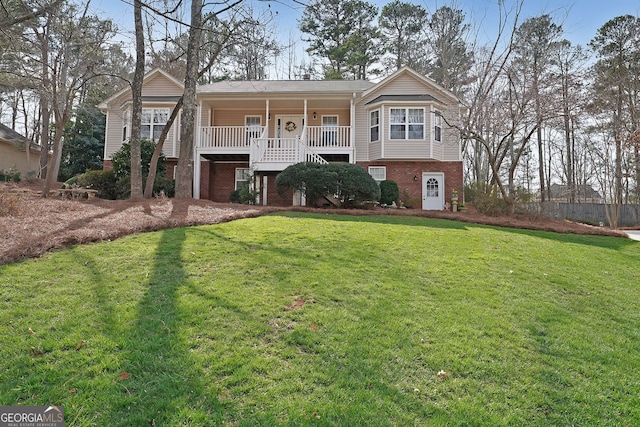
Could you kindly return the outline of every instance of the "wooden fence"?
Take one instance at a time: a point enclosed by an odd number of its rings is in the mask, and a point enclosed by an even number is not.
[[[526,208],[531,212],[541,214],[545,216],[557,219],[567,219],[597,225],[601,224],[606,226],[610,225],[607,216],[605,208],[606,204],[584,203],[566,203],[547,202],[543,203],[534,203],[528,204]],[[625,227],[630,227],[640,225],[640,205],[636,204],[625,204],[621,206],[618,226]]]

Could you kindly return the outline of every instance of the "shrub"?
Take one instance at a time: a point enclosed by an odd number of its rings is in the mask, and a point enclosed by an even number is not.
[[[380,183],[380,204],[390,205],[399,200],[399,190],[398,186],[396,182],[392,180],[385,180]]]
[[[115,176],[119,179],[125,176],[130,176],[131,170],[131,161],[130,144],[129,141],[123,143],[120,149],[112,155],[112,163]],[[143,179],[148,176],[151,159],[156,145],[153,141],[145,140],[141,140],[141,157],[142,173]],[[156,172],[156,177],[166,176],[166,158],[162,153],[158,160]]]
[[[81,187],[90,188],[98,191],[97,196],[104,199],[116,199],[116,179],[113,171],[107,170],[91,170],[79,175],[74,176],[65,182],[65,186],[77,185]]]
[[[256,200],[259,195],[259,191],[253,191],[249,189],[249,188],[245,186],[233,191],[230,195],[230,201],[233,203],[247,204],[252,205],[256,204]]]
[[[380,189],[375,180],[360,166],[348,163],[337,163],[323,164],[308,162],[303,162],[288,167],[278,175],[275,182],[278,193],[282,196],[286,190],[305,192],[307,202],[317,207],[317,201],[326,196],[335,196],[341,203],[343,207],[350,207],[360,204],[365,201],[378,201],[380,197]]]
[[[158,196],[163,193],[167,197],[175,197],[175,181],[165,176],[157,176],[154,182],[153,191],[154,196]],[[130,176],[125,176],[116,180],[115,187],[115,199],[127,199],[130,197],[131,185]],[[143,188],[146,183],[146,176],[143,180]]]
[[[171,198],[175,196],[175,181],[165,176],[157,176],[154,182],[153,192],[155,196],[159,196],[160,194],[164,194],[164,196]]]
[[[21,181],[21,172],[14,167],[12,167],[7,170],[4,170],[0,171],[0,178],[2,181],[9,182],[15,182],[17,183]]]
[[[507,204],[503,198],[497,186],[487,186],[485,192],[478,192],[474,194],[473,201],[473,206],[481,213],[492,216],[498,216],[507,213]]]

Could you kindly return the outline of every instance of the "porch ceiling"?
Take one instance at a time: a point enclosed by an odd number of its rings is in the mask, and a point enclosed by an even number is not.
[[[203,100],[203,106],[205,109],[244,110],[266,110],[266,99],[229,99]],[[337,99],[307,99],[307,108],[309,112],[316,110],[324,109],[349,108],[350,104],[350,99]],[[300,109],[301,112],[304,108],[304,99],[269,99],[269,111]]]

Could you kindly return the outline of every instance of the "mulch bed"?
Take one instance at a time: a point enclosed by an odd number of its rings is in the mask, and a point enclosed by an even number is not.
[[[131,234],[177,227],[220,223],[242,218],[256,217],[270,212],[286,210],[353,215],[405,215],[449,219],[472,223],[565,233],[586,234],[627,237],[623,232],[602,227],[596,227],[573,222],[523,216],[497,217],[482,215],[470,209],[466,212],[453,213],[410,209],[383,209],[359,210],[264,207],[233,204],[222,204],[204,200],[155,199],[138,201],[124,200],[116,201],[96,199],[71,200],[55,198],[42,198],[36,192],[42,185],[37,182],[17,184],[0,183],[0,265],[39,256],[48,251],[71,245],[110,240]]]

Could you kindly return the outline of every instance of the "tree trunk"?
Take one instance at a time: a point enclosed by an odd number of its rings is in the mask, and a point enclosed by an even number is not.
[[[46,180],[47,174],[48,157],[49,147],[50,104],[48,95],[46,89],[49,84],[49,25],[47,24],[43,29],[42,37],[40,41],[41,45],[42,71],[42,84],[40,94],[40,106],[42,126],[41,131],[41,144],[39,177]],[[43,193],[43,197],[49,195]]]
[[[152,155],[149,168],[149,172],[145,186],[144,194],[144,198],[148,199],[153,196],[153,189],[156,176],[157,165],[163,146],[168,134],[169,130],[175,121],[183,104],[183,98],[181,97],[176,104],[165,126],[162,131],[157,144]]]
[[[180,155],[178,160],[176,182],[176,192],[175,197],[179,199],[192,198],[193,161],[195,118],[197,110],[196,97],[196,88],[198,75],[199,53],[200,42],[202,33],[202,16],[203,0],[193,0],[191,6],[191,19],[188,44],[187,48],[186,69],[183,100],[182,125],[180,136]]]
[[[134,0],[134,14],[136,49],[136,63],[134,75],[131,87],[132,91],[131,135],[130,142],[131,158],[130,199],[143,199],[142,182],[140,133],[141,129],[142,99],[142,88],[144,75],[145,59],[145,48],[142,18],[142,4],[140,0]]]
[[[568,195],[568,203],[574,203],[575,199],[575,190],[573,166],[574,166],[572,144],[571,120],[570,115],[568,95],[568,79],[565,74],[562,78],[563,119],[564,123],[565,140],[566,150],[566,172]]]

